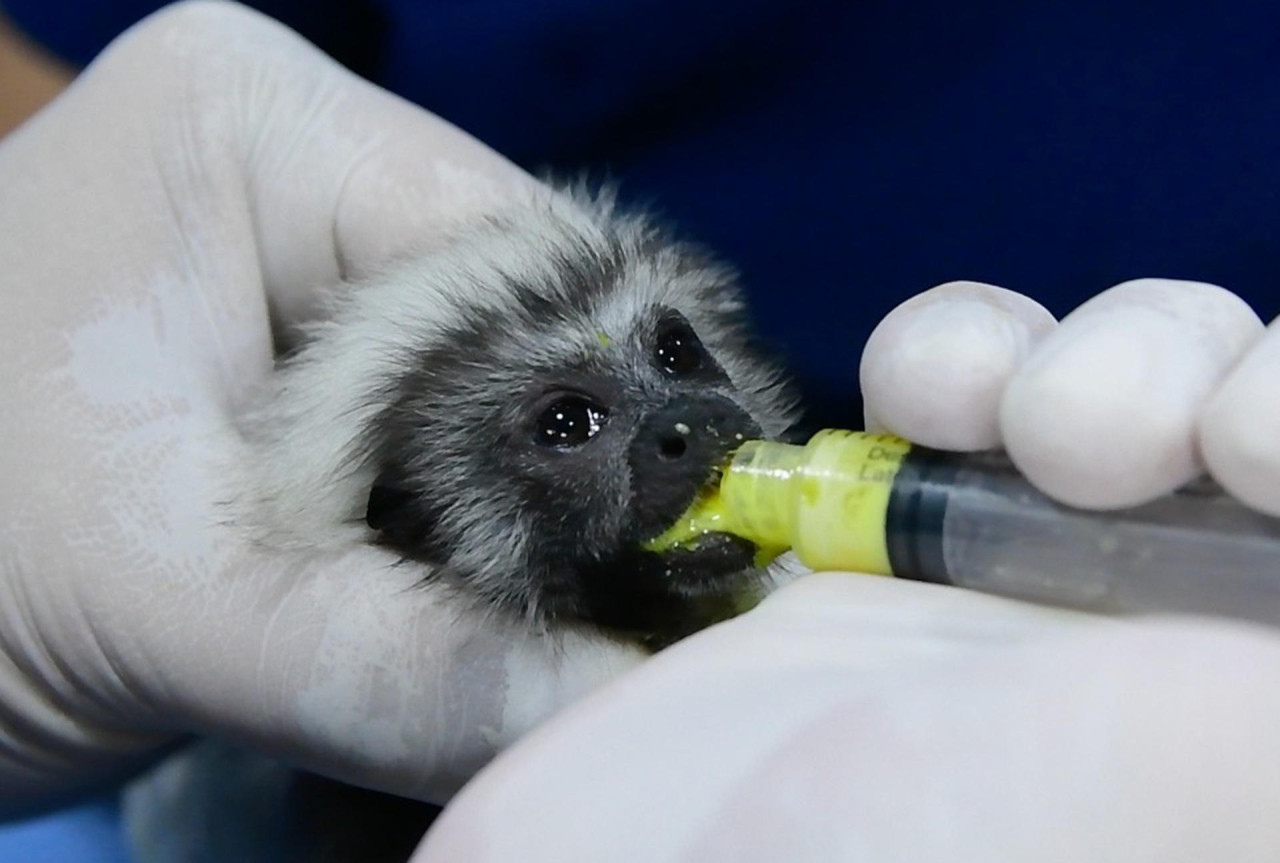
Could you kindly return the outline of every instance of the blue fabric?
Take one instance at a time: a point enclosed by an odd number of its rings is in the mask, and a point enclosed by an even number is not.
[[[935,283],[961,278],[989,281],[1033,295],[1060,314],[1110,284],[1148,274],[1217,282],[1242,294],[1268,319],[1280,310],[1280,256],[1275,211],[1280,201],[1280,4],[1259,0],[1220,4],[1126,0],[979,3],[716,0],[262,0],[259,7],[290,24],[356,70],[447,117],[531,169],[592,167],[621,181],[625,196],[650,204],[742,268],[762,332],[798,376],[817,422],[857,423],[856,361],[869,329],[899,301]],[[4,0],[14,19],[63,56],[84,63],[114,34],[154,4],[140,0]]]
[[[0,824],[0,863],[130,863],[131,859],[123,840],[118,809],[113,799],[92,801],[57,813],[10,824]]]

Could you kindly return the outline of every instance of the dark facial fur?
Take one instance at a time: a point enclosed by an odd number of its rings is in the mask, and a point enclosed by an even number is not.
[[[482,225],[445,254],[411,262],[392,276],[353,291],[292,363],[310,373],[344,351],[361,354],[348,364],[364,376],[362,397],[345,412],[355,419],[344,444],[345,518],[363,521],[371,539],[427,566],[428,579],[445,581],[534,621],[582,620],[627,631],[652,632],[730,595],[755,577],[749,542],[714,534],[692,549],[656,554],[640,547],[677,519],[741,439],[781,434],[793,417],[775,371],[758,358],[750,345],[732,273],[697,248],[674,240],[643,218],[615,213],[611,200],[559,195]],[[294,393],[319,387],[302,376]]]

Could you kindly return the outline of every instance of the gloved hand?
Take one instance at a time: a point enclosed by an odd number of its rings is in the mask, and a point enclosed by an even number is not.
[[[738,619],[699,633],[565,712],[498,759],[452,802],[414,861],[635,861],[639,863],[787,861],[1266,861],[1280,857],[1280,741],[1271,729],[1280,703],[1280,634],[1239,624],[1186,618],[1112,619],[1035,606],[951,588],[826,572],[799,580]],[[1113,288],[1057,325],[1028,298],[974,283],[943,286],[902,305],[875,331],[862,362],[864,394],[870,422],[936,447],[967,449],[1004,444],[1031,478],[1053,495],[1087,506],[1116,506],[1155,497],[1191,477],[1202,453],[1227,488],[1275,512],[1280,505],[1280,435],[1261,446],[1255,429],[1276,423],[1277,333],[1259,343],[1262,325],[1236,297],[1209,285],[1145,280]]]
[[[237,452],[231,418],[272,367],[269,305],[288,323],[309,315],[316,288],[365,271],[406,250],[440,242],[454,220],[528,193],[531,179],[457,130],[351,76],[286,30],[238,6],[193,3],[158,14],[123,37],[59,99],[0,145],[0,441],[0,550],[0,812],[32,810],[121,775],[192,731],[255,744],[337,778],[408,794],[438,798],[464,780],[497,749],[566,701],[640,659],[633,648],[575,635],[552,645],[474,618],[376,550],[334,559],[256,549],[228,520],[223,479]]]
[[[1201,283],[1146,279],[1121,284],[1084,304],[1055,328],[1048,313],[1027,297],[977,283],[952,283],[922,294],[894,310],[871,335],[864,355],[861,374],[868,425],[892,429],[923,444],[954,451],[1004,447],[1020,470],[1047,493],[1072,505],[1103,509],[1135,505],[1170,492],[1208,467],[1227,490],[1252,506],[1280,515],[1280,390],[1274,386],[1274,364],[1280,361],[1280,332],[1257,344],[1264,326],[1243,301],[1221,288]]]

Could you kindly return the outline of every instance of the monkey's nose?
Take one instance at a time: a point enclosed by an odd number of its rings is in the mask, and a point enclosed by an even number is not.
[[[642,530],[660,532],[680,515],[730,453],[745,440],[762,434],[760,428],[744,410],[726,398],[715,396],[680,396],[651,413],[641,424],[630,448],[629,461],[632,472],[635,512]]]
[[[668,462],[685,458],[722,457],[749,437],[759,435],[761,431],[748,414],[728,399],[717,397],[678,397],[654,413],[642,424],[635,443],[652,448],[658,459]]]
[[[664,459],[674,459],[682,457],[687,451],[688,447],[686,440],[692,433],[692,428],[682,421],[677,421],[666,435],[660,436],[658,443],[660,457]]]

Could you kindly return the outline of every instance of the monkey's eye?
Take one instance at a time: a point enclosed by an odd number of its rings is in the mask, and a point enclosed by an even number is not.
[[[566,396],[557,400],[543,411],[537,419],[534,432],[535,442],[542,446],[564,449],[574,448],[582,445],[599,433],[607,417],[607,410],[582,396]]]
[[[699,339],[688,324],[682,320],[669,323],[660,330],[657,339],[654,357],[659,368],[669,376],[677,377],[689,374],[696,371],[702,367],[705,355],[705,351]]]

